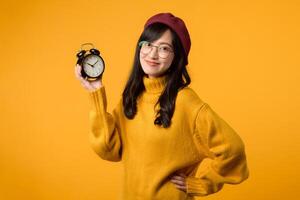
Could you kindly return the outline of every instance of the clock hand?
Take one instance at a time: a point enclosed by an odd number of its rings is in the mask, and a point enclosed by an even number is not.
[[[87,64],[89,65],[93,67],[94,67],[94,66],[88,63]]]
[[[100,60],[98,60],[92,65],[94,65]]]

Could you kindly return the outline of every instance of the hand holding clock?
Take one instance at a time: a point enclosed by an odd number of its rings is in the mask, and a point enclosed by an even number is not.
[[[75,75],[80,81],[83,87],[89,91],[93,91],[98,89],[103,86],[102,85],[102,81],[101,83],[103,73],[105,68],[105,64],[103,59],[100,55],[100,51],[97,49],[95,49],[93,44],[91,43],[83,43],[80,50],[76,55],[78,60],[77,59],[77,64],[75,68]],[[88,50],[83,49],[83,47],[88,45],[93,47],[92,48]],[[90,64],[93,63],[95,64]]]
[[[102,79],[100,78],[94,81],[89,81],[83,78],[81,74],[81,70],[82,68],[78,63],[75,67],[75,74],[76,78],[80,81],[81,85],[86,89],[91,92],[96,90],[103,86],[102,81]]]

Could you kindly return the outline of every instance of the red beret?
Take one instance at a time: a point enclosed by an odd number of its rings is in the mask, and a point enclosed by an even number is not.
[[[170,13],[160,13],[153,16],[148,19],[144,26],[144,29],[150,25],[154,23],[162,23],[166,25],[174,31],[178,36],[179,37],[184,49],[186,58],[187,62],[188,60],[188,55],[190,50],[191,42],[188,30],[187,29],[183,20],[177,17]]]

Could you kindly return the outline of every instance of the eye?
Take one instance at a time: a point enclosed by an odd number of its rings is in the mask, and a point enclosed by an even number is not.
[[[151,43],[147,42],[144,42],[144,46],[149,47],[151,46]]]
[[[160,50],[162,51],[166,51],[171,52],[172,50],[169,46],[165,45],[164,46],[160,46]]]
[[[140,47],[145,47],[150,46],[150,43],[146,41],[143,41],[139,42],[139,44]]]

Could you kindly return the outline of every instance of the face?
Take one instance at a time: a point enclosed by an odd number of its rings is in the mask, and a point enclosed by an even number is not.
[[[160,45],[167,45],[172,49],[173,49],[172,44],[172,35],[170,30],[168,28],[160,38],[150,43],[154,46],[153,47],[152,49],[149,53],[145,54],[141,51],[140,52],[140,62],[143,70],[145,74],[146,74],[150,77],[148,78],[158,77],[165,73],[170,67],[172,63],[174,56],[174,52],[170,52],[168,56],[166,58],[162,58],[159,56],[158,47]]]

